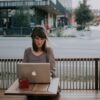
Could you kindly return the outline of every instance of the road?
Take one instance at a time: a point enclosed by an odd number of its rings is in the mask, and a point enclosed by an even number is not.
[[[55,57],[66,57],[64,58],[69,57],[100,57],[100,39],[89,39],[75,38],[59,37],[49,37],[48,44],[50,46],[53,48]],[[0,37],[0,58],[22,58],[23,56],[23,55],[25,48],[30,47],[31,45],[31,38],[29,37]]]

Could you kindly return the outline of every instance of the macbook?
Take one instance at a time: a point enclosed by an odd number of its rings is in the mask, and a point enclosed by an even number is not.
[[[17,68],[18,78],[21,79],[29,79],[27,80],[31,83],[50,83],[50,63],[17,63]]]

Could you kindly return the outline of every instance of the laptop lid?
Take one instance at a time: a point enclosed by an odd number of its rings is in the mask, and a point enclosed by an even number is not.
[[[27,80],[31,83],[50,83],[50,63],[18,63],[17,66],[18,78],[21,79],[29,79]]]

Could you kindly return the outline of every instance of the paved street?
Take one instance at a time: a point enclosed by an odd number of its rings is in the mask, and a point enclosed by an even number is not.
[[[76,37],[49,37],[49,41],[48,45],[52,47],[54,51],[55,57],[100,57],[100,37],[99,33],[100,33],[100,32],[95,30],[87,32],[89,34],[86,34],[86,32],[81,32],[80,36],[78,32],[76,35]],[[29,37],[0,37],[0,58],[22,58],[23,56],[23,55],[25,48],[30,47],[31,45],[31,38]],[[68,31],[67,29],[67,31],[65,30],[66,34]],[[72,34],[71,32],[70,34]],[[82,35],[84,36],[81,36]]]

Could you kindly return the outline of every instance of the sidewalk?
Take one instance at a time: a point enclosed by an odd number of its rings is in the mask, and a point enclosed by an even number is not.
[[[78,35],[78,31],[74,28],[65,28],[67,27],[64,28],[60,31],[56,29],[56,30],[51,33],[49,33],[50,35],[48,36],[55,37],[77,37]]]
[[[66,37],[77,38],[90,39],[100,39],[100,29],[95,28],[97,29],[93,28],[93,27],[94,26],[90,27],[90,31],[85,30],[79,31],[76,30],[76,28],[63,28],[59,34],[59,30],[56,29],[56,30],[51,33],[49,33],[49,36],[52,37]]]

